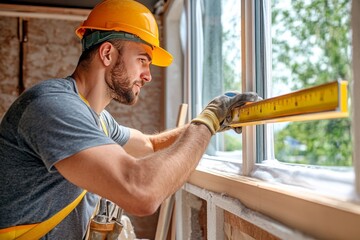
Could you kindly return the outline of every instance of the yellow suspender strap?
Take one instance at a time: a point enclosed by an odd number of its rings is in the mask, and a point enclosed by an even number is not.
[[[75,200],[53,216],[47,220],[40,223],[36,224],[17,226],[12,227],[0,230],[0,240],[10,240],[14,239],[21,240],[36,240],[42,237],[55,227],[58,224],[78,205],[86,193],[88,191],[84,190]]]
[[[103,130],[107,137],[108,135],[109,137],[109,134],[105,123],[101,115],[100,114],[100,118],[99,116],[102,127]]]
[[[101,114],[99,117],[101,124],[102,129],[106,135],[107,136],[109,136],[107,128],[105,123],[101,116]],[[85,104],[90,107],[90,105],[88,101],[83,95],[79,93],[80,98],[82,99]]]

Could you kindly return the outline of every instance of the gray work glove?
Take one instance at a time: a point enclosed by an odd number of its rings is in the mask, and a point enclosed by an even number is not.
[[[242,133],[242,127],[231,127],[230,125],[232,120],[232,116],[231,111],[235,108],[241,107],[242,106],[249,102],[253,102],[258,101],[263,99],[256,94],[257,93],[251,92],[242,93],[232,92],[228,92],[224,94],[227,95],[232,95],[235,97],[237,94],[237,100],[231,107],[228,112],[228,113],[225,118],[222,122],[218,131],[216,132],[221,132],[226,131],[232,129],[238,134]]]
[[[232,92],[228,92],[223,95],[217,97],[212,100],[198,116],[191,121],[193,123],[201,123],[207,126],[213,135],[217,132],[227,130],[232,128],[229,126],[231,119],[231,113],[232,109],[239,107],[243,105],[247,102],[257,101],[259,98],[257,94],[252,92],[244,93]],[[241,127],[236,127],[235,131],[241,133]]]

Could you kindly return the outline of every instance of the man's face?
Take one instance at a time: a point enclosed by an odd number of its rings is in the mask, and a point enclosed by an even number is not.
[[[106,81],[110,90],[111,97],[116,101],[124,104],[131,105],[137,102],[141,87],[147,82],[151,81],[150,67],[151,61],[151,48],[147,45],[128,41],[130,42],[125,43],[123,48],[119,51],[118,57],[116,62],[111,69],[109,74],[106,79]]]

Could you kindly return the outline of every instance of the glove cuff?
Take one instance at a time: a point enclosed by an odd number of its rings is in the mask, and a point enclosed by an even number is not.
[[[205,109],[204,111],[200,113],[197,117],[192,120],[191,123],[200,123],[206,125],[212,134],[213,135],[219,130],[220,126],[219,120],[218,119],[215,113],[209,110]]]

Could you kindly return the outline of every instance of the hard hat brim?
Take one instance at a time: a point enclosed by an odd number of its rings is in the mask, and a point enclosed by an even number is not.
[[[153,46],[152,57],[152,64],[156,66],[165,67],[169,66],[172,62],[173,60],[173,56],[168,52],[164,49],[160,47]]]

